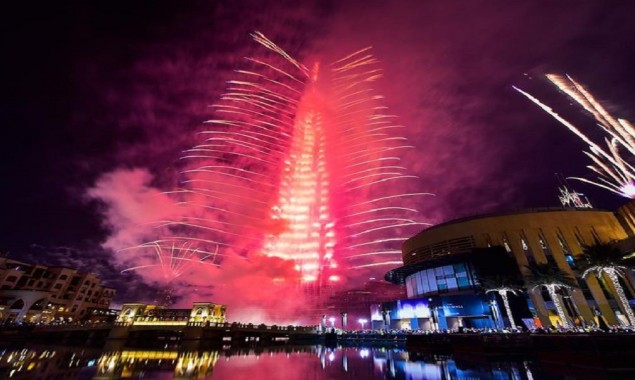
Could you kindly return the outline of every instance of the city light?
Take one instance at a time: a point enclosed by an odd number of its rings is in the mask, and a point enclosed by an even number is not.
[[[367,319],[361,318],[357,321],[361,324],[361,329],[364,330],[365,325],[368,321]]]

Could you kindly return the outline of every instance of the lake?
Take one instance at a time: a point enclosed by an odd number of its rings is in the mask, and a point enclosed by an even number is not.
[[[286,379],[316,380],[323,379],[483,379],[565,379],[600,378],[598,374],[568,372],[560,369],[550,372],[534,362],[522,359],[494,360],[476,360],[469,356],[459,358],[450,356],[412,354],[401,347],[344,347],[330,348],[318,345],[312,346],[301,346],[246,347],[240,348],[223,347],[216,350],[200,351],[180,351],[168,348],[162,349],[129,349],[114,351],[103,351],[99,349],[39,346],[4,348],[0,351],[0,378],[17,379],[227,379],[243,380]]]

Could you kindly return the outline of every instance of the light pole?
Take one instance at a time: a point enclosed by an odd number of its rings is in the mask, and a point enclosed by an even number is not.
[[[361,329],[364,330],[365,323],[368,322],[367,319],[362,318],[357,321],[361,324]]]

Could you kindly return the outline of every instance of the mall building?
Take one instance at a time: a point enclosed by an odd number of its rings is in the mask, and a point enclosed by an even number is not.
[[[500,298],[493,293],[485,294],[479,283],[479,276],[502,274],[522,279],[528,275],[527,264],[532,263],[548,263],[569,274],[577,280],[578,288],[560,292],[568,320],[578,324],[598,323],[598,317],[602,317],[609,325],[627,321],[616,299],[615,291],[609,280],[592,276],[583,279],[576,263],[584,245],[596,242],[629,242],[630,229],[623,216],[612,212],[593,209],[550,208],[472,217],[454,220],[428,228],[406,241],[402,248],[403,266],[390,271],[385,276],[387,281],[406,286],[407,299],[382,304],[373,311],[371,318],[375,327],[423,329],[452,329],[462,327],[495,327],[510,326]],[[547,292],[528,290],[518,297],[510,295],[511,308],[517,325],[530,327],[534,325],[557,326],[562,323],[559,319],[553,302]],[[635,278],[630,270],[622,285],[629,300],[633,299]]]

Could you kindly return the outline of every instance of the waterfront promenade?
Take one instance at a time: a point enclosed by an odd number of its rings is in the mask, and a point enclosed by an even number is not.
[[[594,330],[539,330],[529,331],[488,330],[444,331],[377,330],[349,331],[327,329],[323,333],[315,326],[282,326],[259,324],[170,321],[147,323],[94,323],[47,325],[22,325],[6,326],[0,329],[0,342],[13,342],[30,341],[107,346],[114,344],[118,346],[195,345],[217,344],[226,345],[255,344],[353,344],[404,345],[412,350],[430,353],[453,354],[464,352],[472,352],[481,355],[523,355],[533,352],[567,351],[580,353],[587,352],[600,355],[604,352],[613,352],[615,356],[629,355],[635,358],[635,333],[632,329]]]
[[[180,321],[163,321],[150,323],[95,323],[44,325],[22,325],[0,328],[0,343],[33,342],[64,344],[85,344],[90,346],[111,348],[124,347],[179,346],[185,348],[192,348],[219,345],[235,345],[255,343],[260,344],[278,344],[282,343],[305,344],[315,344],[320,342],[320,335],[315,327],[295,326],[260,325],[237,323],[194,322]]]

